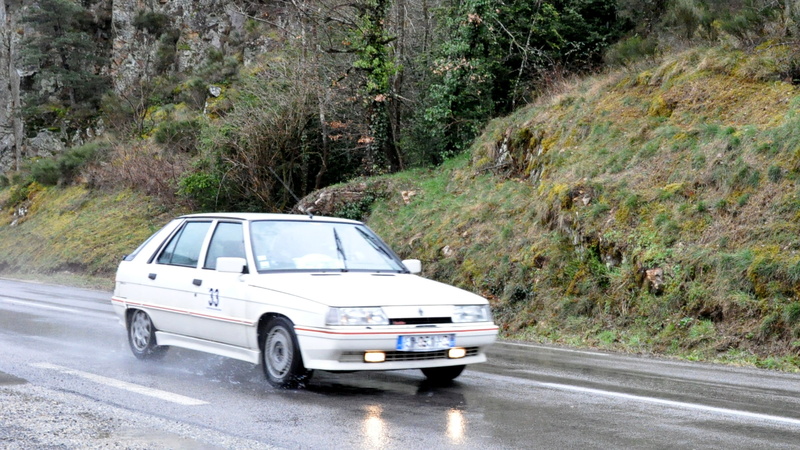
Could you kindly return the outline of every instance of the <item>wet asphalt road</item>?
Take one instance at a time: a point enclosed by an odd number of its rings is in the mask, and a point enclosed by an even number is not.
[[[12,281],[0,280],[0,448],[38,448],[59,445],[66,448],[401,448],[749,448],[800,448],[800,375],[501,342],[491,350],[488,363],[470,367],[450,387],[429,387],[419,371],[336,374],[317,371],[306,390],[275,390],[266,383],[260,368],[243,362],[172,348],[161,362],[140,362],[129,353],[124,329],[110,310],[110,293]]]

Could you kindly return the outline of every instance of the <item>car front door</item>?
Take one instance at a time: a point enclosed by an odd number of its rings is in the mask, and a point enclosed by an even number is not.
[[[200,319],[194,335],[200,338],[243,347],[247,346],[246,331],[253,321],[248,321],[245,315],[247,295],[246,286],[246,275],[241,272],[224,272],[216,270],[218,258],[240,258],[244,266],[246,262],[246,257],[242,222],[219,221],[216,225],[205,254],[202,269],[198,270],[194,279],[195,293],[191,310]]]

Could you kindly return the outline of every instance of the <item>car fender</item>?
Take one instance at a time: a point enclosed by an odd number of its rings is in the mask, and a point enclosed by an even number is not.
[[[248,334],[248,343],[251,348],[259,348],[259,337],[260,327],[266,324],[266,319],[272,316],[282,316],[287,318],[296,326],[324,326],[320,319],[325,316],[328,307],[318,302],[280,292],[252,286],[252,297],[247,306],[246,316],[254,321],[254,325]]]

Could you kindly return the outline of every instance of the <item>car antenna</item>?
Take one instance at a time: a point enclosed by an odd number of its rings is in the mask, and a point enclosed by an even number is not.
[[[267,166],[268,169],[283,186],[292,196],[296,201],[298,205],[298,210],[303,213],[308,214],[309,219],[313,219],[313,215],[310,210],[306,210],[299,205],[301,201],[293,191],[284,181],[273,169],[271,166]]]

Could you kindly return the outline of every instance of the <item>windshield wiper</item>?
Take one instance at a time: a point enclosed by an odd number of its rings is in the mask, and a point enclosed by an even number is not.
[[[382,255],[384,259],[388,262],[396,265],[397,261],[375,238],[362,230],[356,227],[356,231],[361,234],[364,239],[377,251]],[[403,270],[396,270],[399,272],[403,272]]]
[[[347,258],[343,248],[341,240],[335,227],[333,230],[335,242],[336,243],[337,251],[341,256],[343,263],[344,267],[343,271],[348,271],[347,264]]]

